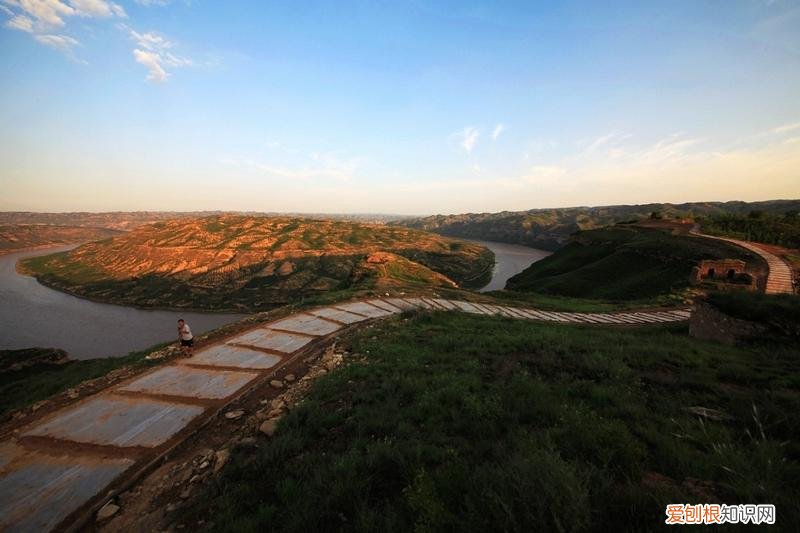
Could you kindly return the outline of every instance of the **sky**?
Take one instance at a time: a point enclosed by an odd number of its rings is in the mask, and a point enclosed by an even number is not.
[[[245,210],[279,212],[425,214],[499,211],[589,205],[800,198],[800,0],[509,2],[348,1],[76,0],[0,0],[0,210],[63,211],[162,210]]]

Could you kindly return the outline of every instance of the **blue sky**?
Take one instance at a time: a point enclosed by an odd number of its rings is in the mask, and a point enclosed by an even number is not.
[[[627,2],[264,2],[56,0],[0,0],[0,209],[54,211],[93,210],[196,209],[424,214],[669,201],[800,198],[800,1],[794,0]]]

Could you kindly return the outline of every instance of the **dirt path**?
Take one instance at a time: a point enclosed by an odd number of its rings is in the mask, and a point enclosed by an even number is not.
[[[756,243],[729,238],[709,235],[700,233],[696,227],[690,232],[694,235],[706,238],[724,241],[738,246],[754,253],[762,257],[768,265],[768,273],[765,293],[770,294],[794,294],[793,275],[791,267],[783,259],[763,248]]]
[[[217,418],[236,416],[236,411],[222,412],[233,402],[275,378],[276,373],[318,349],[333,337],[362,324],[414,309],[444,310],[552,322],[616,325],[656,324],[683,321],[691,317],[688,309],[616,313],[582,313],[546,312],[528,308],[509,307],[433,298],[388,298],[337,304],[297,313],[240,333],[202,349],[192,359],[180,359],[133,378],[56,412],[21,429],[13,440],[0,443],[0,531],[47,531],[81,527],[112,496],[153,470],[166,455]]]

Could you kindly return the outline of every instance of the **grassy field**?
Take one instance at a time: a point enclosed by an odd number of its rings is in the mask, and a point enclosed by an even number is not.
[[[617,227],[579,232],[573,242],[510,279],[506,288],[516,291],[593,299],[626,301],[664,298],[689,287],[689,277],[693,266],[701,259],[734,258],[748,260],[755,264],[759,260],[747,252],[734,246],[721,242],[674,235],[660,230],[617,226]]]
[[[196,521],[201,516],[217,531],[648,531],[663,528],[665,504],[679,502],[774,503],[780,531],[800,529],[800,355],[795,345],[722,346],[689,338],[686,325],[628,329],[542,324],[458,314],[421,314],[408,314],[365,331],[350,342],[351,362],[318,380],[306,401],[282,419],[275,437],[260,439],[258,448],[237,448],[230,464],[187,513]]]
[[[766,325],[770,335],[777,335],[800,339],[800,297],[787,294],[768,294],[744,292],[731,292],[727,293],[713,293],[708,295],[708,301],[712,306],[725,313],[736,318],[757,322]]]

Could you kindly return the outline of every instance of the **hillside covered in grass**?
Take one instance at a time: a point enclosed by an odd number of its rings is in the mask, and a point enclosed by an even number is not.
[[[725,236],[743,240],[776,245],[800,250],[800,216],[798,209],[781,215],[768,214],[760,211],[755,211],[745,214],[726,214],[705,218],[700,221],[703,232],[713,235]]]
[[[787,212],[800,210],[800,200],[775,200],[759,202],[700,202],[677,204],[661,203],[653,204],[537,209],[516,212],[476,213],[441,215],[398,221],[398,225],[430,231],[443,235],[524,245],[547,250],[556,250],[569,242],[570,235],[577,231],[599,228],[617,223],[642,220],[653,216],[673,219],[707,217],[727,214],[742,215],[754,210],[767,214],[782,215]]]
[[[764,502],[774,503],[780,531],[796,531],[800,524],[800,473],[798,352],[787,345],[724,346],[690,338],[685,325],[628,329],[531,323],[500,318],[438,313],[408,316],[381,324],[346,343],[351,362],[318,380],[307,399],[281,419],[275,437],[236,449],[221,479],[211,484],[184,515],[215,531],[654,531],[663,526],[665,505],[676,502],[741,504]]]
[[[668,295],[688,287],[692,268],[699,260],[724,258],[743,259],[753,265],[760,265],[760,259],[734,245],[712,240],[671,234],[665,231],[629,226],[617,226],[608,228],[578,232],[568,245],[508,280],[507,290],[606,300],[637,300]]]
[[[222,215],[195,219],[164,221],[141,227],[119,237],[85,245],[69,252],[28,259],[22,266],[45,284],[83,296],[104,301],[144,306],[228,309],[264,308],[327,292],[391,286],[427,287],[480,286],[491,273],[494,255],[482,246],[407,228],[327,220]]]

